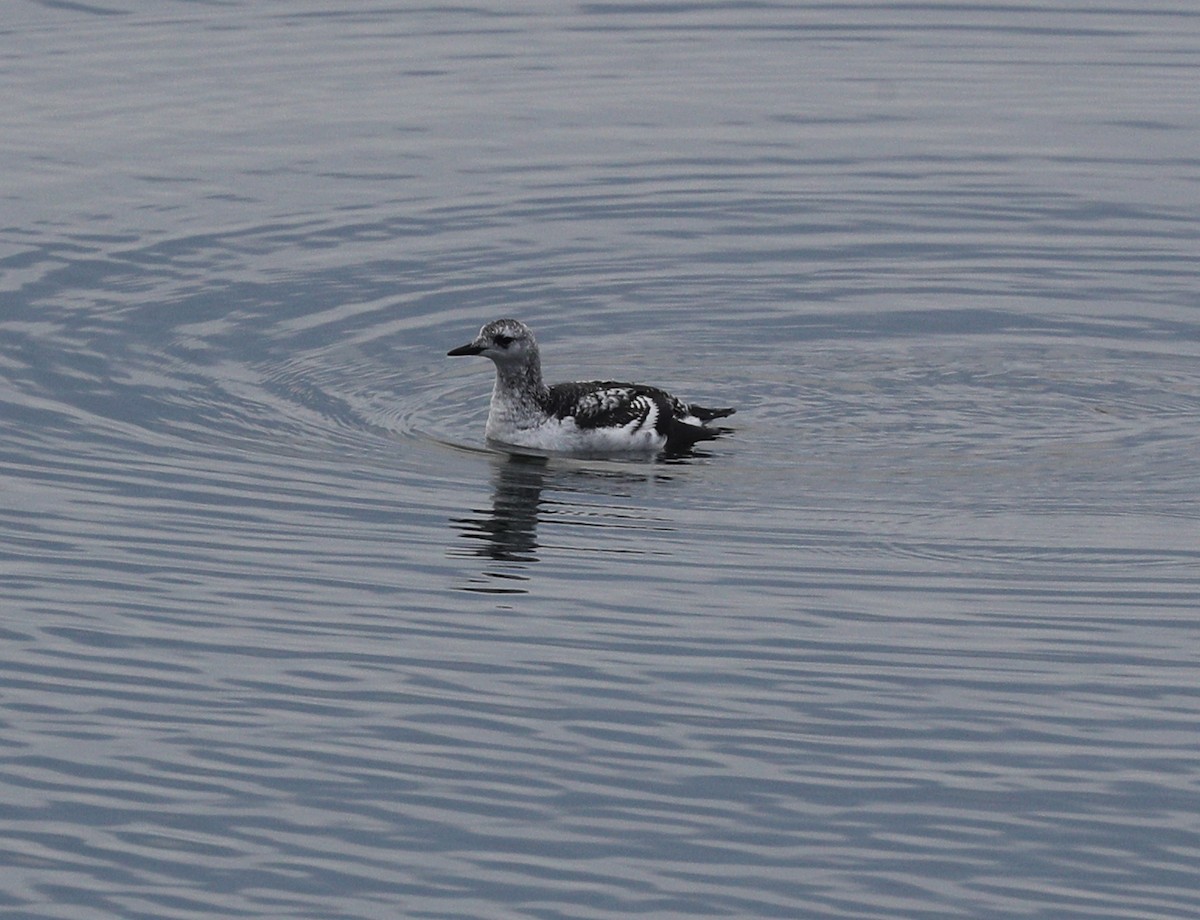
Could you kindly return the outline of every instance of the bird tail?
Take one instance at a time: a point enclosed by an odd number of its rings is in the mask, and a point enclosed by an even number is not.
[[[732,415],[736,412],[736,408],[708,408],[694,404],[687,406],[689,413],[702,422],[707,422]]]
[[[667,431],[667,442],[663,451],[670,456],[682,456],[687,454],[696,443],[714,439],[732,430],[721,427],[710,427],[706,424],[713,420],[726,417],[734,413],[734,408],[722,408],[714,409],[689,404],[686,408],[693,418],[687,422],[676,418],[670,418]]]

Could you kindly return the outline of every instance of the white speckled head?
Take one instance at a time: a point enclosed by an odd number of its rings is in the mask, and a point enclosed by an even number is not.
[[[514,319],[505,318],[493,321],[482,327],[477,337],[471,342],[447,352],[450,356],[471,355],[482,355],[491,359],[499,365],[514,365],[525,364],[537,355],[537,344],[532,332],[526,325]]]
[[[546,396],[546,388],[542,378],[540,360],[537,344],[531,330],[525,324],[513,319],[500,319],[483,326],[478,336],[471,342],[447,353],[451,356],[470,355],[482,355],[492,360],[496,369],[496,382],[493,393],[493,401],[489,419],[499,418],[506,415],[524,418],[534,418],[541,412],[540,403]]]

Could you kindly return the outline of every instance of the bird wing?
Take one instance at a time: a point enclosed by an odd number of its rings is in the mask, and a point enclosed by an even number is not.
[[[624,427],[632,425],[635,430],[649,425],[660,431],[664,430],[666,419],[671,415],[674,399],[662,391],[652,387],[608,381],[592,381],[560,384],[551,387],[549,411],[558,418],[572,417],[579,428]]]

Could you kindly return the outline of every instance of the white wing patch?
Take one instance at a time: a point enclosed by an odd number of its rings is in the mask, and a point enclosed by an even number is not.
[[[632,404],[633,391],[627,388],[618,387],[602,388],[581,395],[570,414],[583,419],[598,419],[602,417],[626,414],[622,411]]]

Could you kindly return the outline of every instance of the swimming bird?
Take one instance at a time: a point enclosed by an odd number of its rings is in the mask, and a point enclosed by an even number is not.
[[[588,455],[686,453],[696,442],[715,438],[726,429],[711,427],[706,423],[734,414],[735,408],[713,409],[686,403],[657,387],[611,381],[568,382],[547,386],[543,381],[539,350],[531,328],[514,319],[500,319],[484,325],[473,341],[449,351],[448,356],[481,355],[495,362],[496,376],[485,431],[487,439],[500,445]]]

